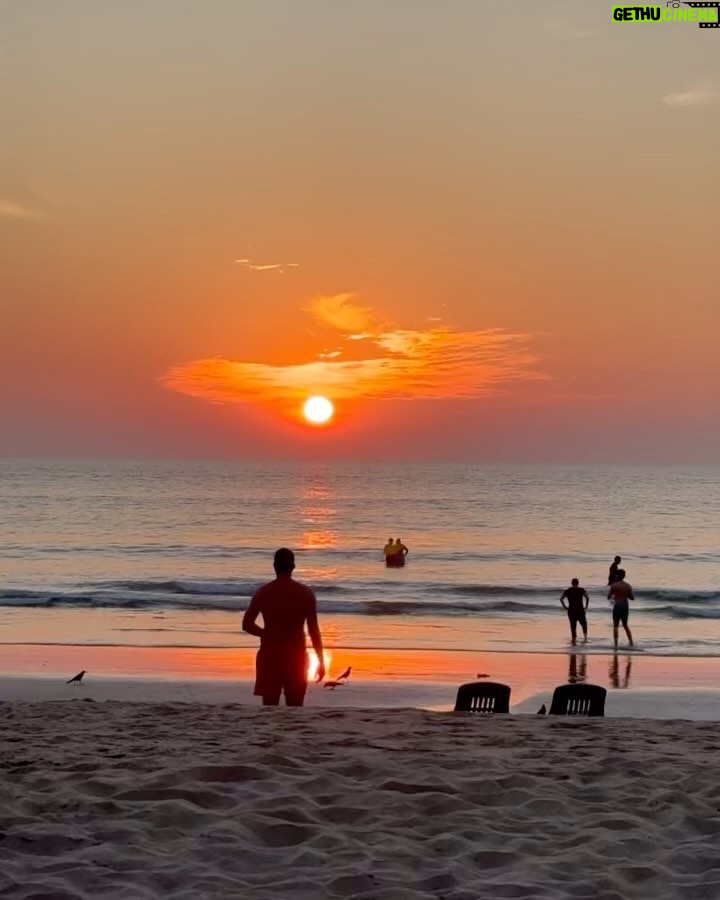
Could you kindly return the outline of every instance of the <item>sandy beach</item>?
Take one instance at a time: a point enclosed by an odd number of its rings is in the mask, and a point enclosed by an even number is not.
[[[73,701],[1,703],[0,710],[1,796],[0,895],[24,900],[94,898],[356,898],[362,900],[473,900],[477,898],[713,898],[720,895],[720,862],[716,854],[720,820],[720,738],[716,724],[682,721],[552,719],[518,715],[491,719],[415,710],[286,709],[266,710],[235,704],[97,702],[86,696]]]

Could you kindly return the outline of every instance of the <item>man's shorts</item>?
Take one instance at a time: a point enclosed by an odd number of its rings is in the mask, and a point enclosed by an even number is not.
[[[612,613],[614,626],[618,626],[621,622],[625,626],[627,626],[629,611],[629,606],[627,602],[620,603],[616,603],[613,607]]]
[[[254,694],[265,697],[275,697],[281,694],[300,702],[305,694],[307,687],[308,655],[304,647],[300,648],[269,644],[261,646],[256,658],[256,680]]]
[[[568,617],[571,624],[580,625],[584,630],[587,626],[586,616],[584,610],[568,610]]]

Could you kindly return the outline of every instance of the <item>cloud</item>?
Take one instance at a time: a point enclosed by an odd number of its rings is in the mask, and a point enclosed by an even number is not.
[[[0,218],[7,218],[26,221],[42,221],[45,217],[40,211],[12,202],[0,199]]]
[[[534,380],[546,377],[538,370],[539,358],[527,347],[528,335],[507,333],[501,329],[462,331],[447,327],[433,327],[420,330],[376,327],[370,332],[347,334],[353,329],[372,321],[371,311],[352,303],[349,295],[314,300],[309,310],[344,334],[346,340],[357,340],[355,351],[360,351],[359,358],[339,359],[340,351],[324,351],[308,362],[284,366],[219,358],[201,359],[173,366],[159,381],[168,389],[217,403],[257,403],[297,401],[311,393],[325,394],[335,401],[357,398],[475,398],[497,392],[503,385],[522,380]]]
[[[565,22],[556,21],[549,23],[545,26],[545,30],[551,33],[558,38],[566,40],[582,40],[594,36],[596,32],[573,26]]]
[[[280,271],[280,274],[283,274],[285,269],[290,268],[295,268],[299,267],[299,263],[288,263],[256,264],[248,259],[236,259],[235,263],[252,271],[262,272],[263,271]]]
[[[717,86],[710,83],[703,83],[688,88],[684,90],[673,91],[662,98],[662,102],[668,105],[676,107],[697,107],[711,105],[720,101],[720,91]]]
[[[336,330],[346,333],[361,333],[361,335],[355,334],[355,339],[373,335],[375,327],[371,309],[359,305],[354,302],[350,293],[331,296],[322,296],[314,299],[306,309],[316,320]]]

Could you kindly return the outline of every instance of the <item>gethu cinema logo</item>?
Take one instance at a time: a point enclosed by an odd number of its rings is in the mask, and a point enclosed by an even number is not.
[[[700,28],[720,28],[720,0],[712,2],[685,2],[681,4],[678,0],[671,0],[664,6],[613,5],[613,19],[617,21],[640,22],[645,21],[650,22],[697,22]]]

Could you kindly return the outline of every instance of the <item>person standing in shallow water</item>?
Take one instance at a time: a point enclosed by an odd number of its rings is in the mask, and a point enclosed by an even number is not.
[[[619,568],[622,560],[620,556],[615,556],[614,560],[609,569],[608,582],[608,586],[620,580],[618,576]]]
[[[619,579],[609,586],[608,598],[613,604],[612,614],[613,618],[613,631],[614,647],[618,648],[618,637],[619,625],[622,624],[630,645],[634,647],[632,634],[628,626],[629,606],[629,600],[634,600],[634,596],[632,586],[624,580],[626,572],[620,568],[617,573]]]
[[[394,540],[390,539],[384,549],[386,567],[402,567],[405,563],[405,558],[409,551],[407,547],[402,542],[400,538]]]
[[[400,538],[398,537],[395,541],[394,548],[395,546],[395,554],[404,560],[407,555],[409,551]]]
[[[587,642],[588,632],[586,614],[589,604],[589,596],[584,588],[580,586],[578,578],[572,578],[571,587],[565,589],[560,598],[563,608],[567,611],[571,632],[571,639],[574,646],[577,642],[577,624],[581,626],[583,633],[583,641]]]
[[[256,659],[256,681],[254,694],[262,697],[263,705],[278,705],[283,692],[287,706],[302,706],[307,688],[308,666],[305,631],[305,623],[318,660],[317,682],[324,680],[325,672],[322,640],[317,617],[317,605],[315,595],[309,587],[294,580],[292,576],[295,566],[294,553],[286,548],[281,548],[275,552],[273,565],[277,577],[259,589],[253,596],[241,623],[244,631],[260,638],[261,644]],[[257,616],[262,616],[263,628],[256,624]]]

